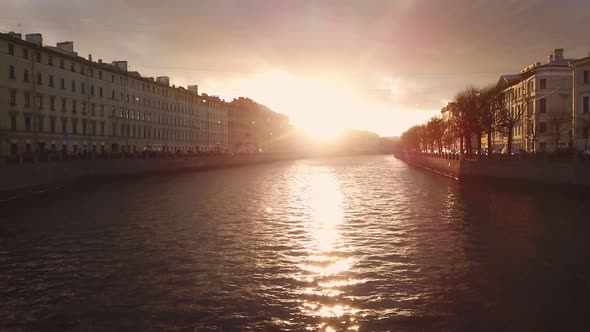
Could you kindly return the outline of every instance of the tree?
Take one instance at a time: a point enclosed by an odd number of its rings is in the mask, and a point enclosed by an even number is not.
[[[488,156],[491,157],[493,149],[492,142],[492,133],[498,125],[498,113],[493,104],[495,89],[490,87],[481,90],[478,96],[476,105],[478,118],[478,128],[487,134],[487,142]],[[478,153],[481,154],[481,133],[478,145]]]
[[[442,152],[443,148],[443,138],[445,131],[444,121],[439,117],[432,117],[426,125],[426,131],[430,145],[432,151]]]
[[[500,92],[495,94],[493,104],[498,113],[498,129],[507,135],[507,151],[508,155],[512,155],[512,144],[515,126],[522,120],[526,110],[526,107],[521,104],[519,106],[516,102],[515,97],[511,92]]]
[[[550,130],[552,135],[553,135],[555,151],[557,151],[559,147],[559,143],[560,139],[564,133],[568,132],[571,128],[571,114],[568,112],[551,112],[547,114],[547,118]]]

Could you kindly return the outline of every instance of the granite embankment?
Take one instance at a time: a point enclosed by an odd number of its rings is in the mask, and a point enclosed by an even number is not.
[[[82,160],[50,162],[0,166],[0,201],[30,194],[36,192],[44,191],[74,183],[91,180],[128,177],[204,170],[219,168],[225,168],[287,160],[301,159],[303,156],[292,154],[271,153],[265,154],[226,155],[145,159],[137,158],[101,160]]]
[[[473,159],[418,153],[405,153],[401,152],[394,154],[397,158],[407,163],[431,170],[454,178],[460,181],[471,180],[502,180],[514,182],[523,182],[543,184],[590,187],[590,162],[569,160],[565,161],[546,160],[542,159],[520,160],[515,159],[507,160]]]

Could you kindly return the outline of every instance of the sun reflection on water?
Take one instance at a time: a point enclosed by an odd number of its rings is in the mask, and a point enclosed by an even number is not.
[[[303,244],[308,254],[298,262],[299,272],[292,277],[308,284],[299,291],[300,299],[300,311],[307,316],[319,319],[319,324],[307,328],[312,330],[335,331],[344,328],[351,330],[359,329],[356,323],[356,316],[359,310],[355,308],[342,297],[346,292],[345,288],[364,281],[351,278],[348,274],[356,262],[350,253],[354,249],[347,246],[340,231],[344,218],[342,194],[337,177],[328,170],[319,173],[317,169],[294,181],[292,186],[293,194],[302,198],[302,202],[309,217],[304,226],[310,238]]]

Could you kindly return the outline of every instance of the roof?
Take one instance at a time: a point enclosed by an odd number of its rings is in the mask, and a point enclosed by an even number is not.
[[[570,67],[574,67],[578,65],[582,65],[585,64],[590,63],[590,56],[587,57],[575,60],[571,62],[570,63]]]

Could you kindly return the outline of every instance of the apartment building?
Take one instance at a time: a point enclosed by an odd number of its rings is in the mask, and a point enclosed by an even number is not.
[[[289,118],[282,114],[274,112],[265,106],[255,102],[248,98],[241,97],[233,100],[229,105],[230,106],[229,115],[229,130],[230,134],[229,141],[230,150],[237,152],[275,152],[292,150],[294,142],[293,131],[289,123]]]
[[[575,149],[579,151],[587,151],[590,146],[589,138],[590,134],[590,56],[572,62],[571,67],[573,71],[573,127],[574,131],[573,136]]]
[[[47,152],[74,154],[81,152],[124,152],[159,151],[173,153],[228,150],[228,109],[227,104],[198,95],[197,86],[187,88],[171,86],[168,77],[144,77],[135,71],[129,71],[127,61],[113,61],[107,64],[101,60],[93,61],[92,56],[82,57],[75,52],[73,42],[58,43],[55,47],[43,45],[42,34],[27,34],[23,40],[20,34],[12,33],[0,34],[0,157]]]
[[[517,152],[521,150],[532,152],[554,151],[566,148],[571,145],[572,129],[572,71],[569,64],[574,60],[564,58],[564,49],[555,49],[553,53],[549,55],[546,63],[538,62],[522,70],[517,74],[502,76],[496,86],[504,93],[505,106],[509,111],[512,119],[517,120],[513,129],[512,151]],[[506,132],[494,132],[493,137],[494,152],[506,151],[508,142]]]

